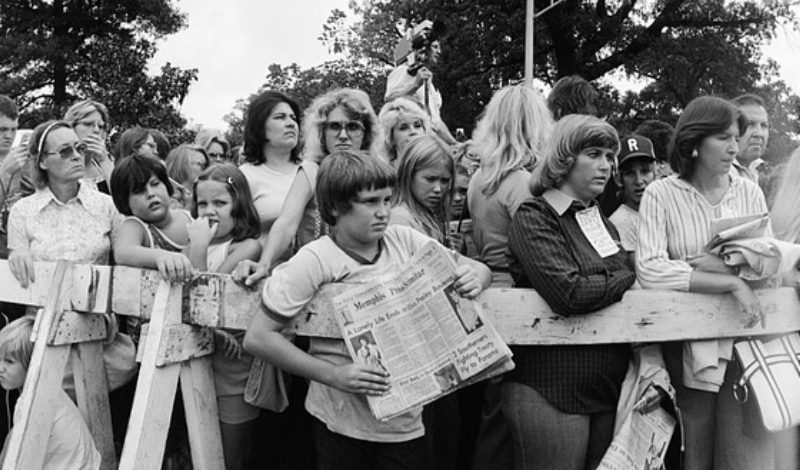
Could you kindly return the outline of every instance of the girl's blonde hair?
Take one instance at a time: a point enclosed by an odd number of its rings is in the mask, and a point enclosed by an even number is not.
[[[771,218],[776,237],[781,240],[791,243],[800,243],[800,185],[798,181],[800,177],[800,146],[793,153],[782,172],[780,182],[774,200],[771,212]]]
[[[17,361],[27,370],[29,366],[34,346],[34,342],[30,339],[34,322],[34,318],[29,316],[23,316],[11,322],[0,330],[0,359],[9,357]]]
[[[408,143],[402,153],[397,168],[397,185],[393,197],[393,203],[406,205],[416,219],[424,229],[427,235],[443,242],[447,233],[445,229],[446,225],[449,220],[449,209],[453,191],[453,180],[455,176],[454,160],[449,146],[436,136],[429,134],[413,137]],[[450,185],[443,193],[441,202],[437,208],[431,210],[416,200],[413,194],[413,183],[416,173],[443,163],[451,176]]]
[[[510,172],[522,169],[530,170],[535,166],[552,131],[553,119],[545,101],[539,92],[532,88],[522,85],[506,86],[494,94],[478,123],[473,138],[473,150],[480,158],[482,173],[482,180],[477,187],[484,195],[490,195],[495,192],[502,181]]]

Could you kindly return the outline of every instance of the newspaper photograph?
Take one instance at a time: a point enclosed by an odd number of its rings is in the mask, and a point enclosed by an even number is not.
[[[512,369],[511,352],[494,328],[483,315],[477,302],[461,297],[454,288],[456,264],[444,248],[432,241],[393,274],[354,288],[333,298],[335,315],[350,354],[354,361],[382,368],[390,374],[391,388],[385,395],[366,397],[376,419],[386,420],[476,382]]]
[[[646,414],[642,414],[637,411],[631,411],[620,429],[614,438],[598,468],[604,470],[656,470],[662,468],[665,454],[677,421],[666,411],[662,407],[658,408]]]

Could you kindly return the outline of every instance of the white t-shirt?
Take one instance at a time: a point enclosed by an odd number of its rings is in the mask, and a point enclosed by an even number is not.
[[[408,227],[394,225],[387,228],[382,241],[383,245],[381,254],[374,264],[361,264],[340,249],[330,237],[326,236],[305,245],[288,261],[276,267],[264,285],[262,299],[265,305],[275,319],[287,323],[302,310],[322,285],[335,282],[360,284],[374,281],[381,274],[395,272],[397,266],[404,262],[432,239]],[[405,442],[425,435],[421,417],[422,407],[384,422],[378,421],[370,412],[365,396],[343,392],[319,383],[311,381],[306,401],[306,408],[310,414],[325,423],[332,432],[360,440],[376,442]],[[342,339],[311,338],[309,354],[336,365],[351,363],[352,360]]]
[[[638,234],[639,213],[623,203],[611,216],[609,219],[615,226],[618,230],[622,246],[625,251],[632,252],[636,250]]]
[[[285,200],[296,175],[297,170],[284,174],[268,168],[266,164],[256,165],[245,163],[239,167],[249,184],[254,204],[261,222],[261,240],[263,245],[273,224],[280,214]]]
[[[424,106],[425,104],[425,92],[426,86],[428,93],[428,111],[430,115],[432,125],[434,130],[438,129],[442,122],[440,111],[442,104],[442,100],[441,95],[433,84],[433,77],[425,85],[419,87],[416,91],[413,96],[416,100]],[[407,87],[416,80],[416,77],[409,74],[407,65],[404,64],[397,67],[392,71],[387,79],[387,84],[385,98],[402,89]]]

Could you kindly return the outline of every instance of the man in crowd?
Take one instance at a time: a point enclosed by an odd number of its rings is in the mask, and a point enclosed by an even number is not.
[[[441,118],[440,112],[442,104],[441,95],[433,83],[433,74],[429,68],[437,64],[441,55],[440,33],[435,25],[428,20],[417,27],[411,41],[414,59],[412,63],[407,62],[397,66],[388,77],[385,95],[385,102],[390,101],[398,97],[410,97],[421,103],[430,116],[432,128],[437,135],[450,145],[456,144],[457,140],[453,137],[448,128]]]
[[[24,168],[27,158],[27,146],[19,145],[12,149],[18,126],[18,110],[13,100],[4,95],[0,95],[0,213],[2,217],[0,221],[0,259],[7,259],[8,255],[7,246],[7,222],[11,205],[18,200],[22,193],[22,180],[25,173]]]
[[[732,100],[739,108],[747,123],[747,128],[740,130],[741,134],[739,142],[739,152],[733,167],[739,175],[758,183],[764,174],[764,179],[769,171],[769,164],[763,158],[768,143],[769,133],[769,120],[764,100],[758,96],[750,94],[744,94]]]

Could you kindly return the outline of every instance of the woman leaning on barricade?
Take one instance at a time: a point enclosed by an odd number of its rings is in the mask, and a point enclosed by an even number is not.
[[[757,185],[743,178],[731,175],[730,170],[738,151],[738,139],[746,123],[734,105],[716,97],[701,97],[690,102],[679,119],[669,147],[669,158],[674,174],[649,185],[641,201],[638,245],[636,255],[639,280],[645,288],[710,293],[731,293],[741,305],[744,317],[760,314],[759,302],[750,287],[716,256],[702,252],[711,235],[711,220],[765,213],[767,209],[763,194]],[[736,401],[731,387],[741,374],[733,358],[733,339],[668,343],[663,344],[664,359],[677,393],[677,403],[682,412],[685,450],[683,458],[685,469],[775,469],[774,439],[745,418],[742,404]]]
[[[626,252],[620,249],[617,231],[598,209],[595,199],[603,190],[611,175],[612,164],[619,149],[619,139],[614,128],[597,117],[570,114],[556,124],[542,158],[533,172],[530,184],[532,196],[517,209],[509,230],[510,268],[516,287],[532,287],[544,298],[555,313],[568,316],[589,314],[618,301],[635,280],[635,274],[626,266]],[[527,346],[513,348],[516,368],[505,375],[502,390],[503,413],[511,426],[515,469],[590,469],[598,465],[612,439],[617,405],[631,354],[629,344],[602,345]],[[661,400],[659,393],[652,387],[647,390],[641,411],[653,409]]]
[[[85,169],[84,182],[90,186],[106,194],[110,194],[108,183],[115,164],[106,146],[107,131],[109,124],[109,114],[107,108],[101,103],[91,100],[83,100],[75,103],[68,109],[64,116],[64,120],[71,125],[78,138],[84,147]]]

